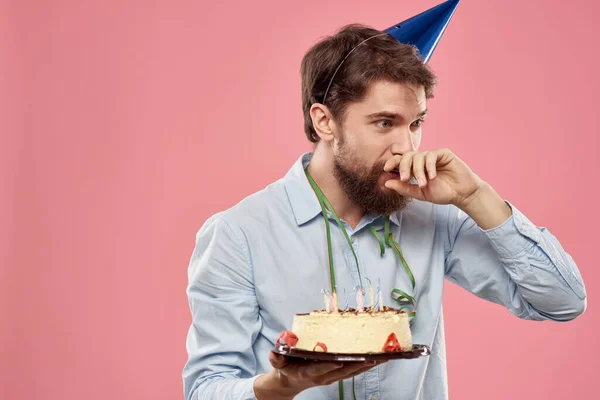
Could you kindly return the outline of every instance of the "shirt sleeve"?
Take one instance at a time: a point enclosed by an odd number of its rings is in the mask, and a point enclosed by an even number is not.
[[[585,311],[587,304],[586,290],[579,270],[573,259],[562,247],[556,238],[546,228],[534,226],[513,204],[506,202],[512,208],[512,215],[501,226],[488,230],[483,230],[474,221],[463,212],[454,207],[450,213],[454,212],[455,217],[448,218],[448,238],[446,252],[446,278],[479,297],[504,306],[517,317],[524,319],[566,321],[574,319]]]
[[[183,370],[184,394],[186,400],[220,399],[237,400],[256,400],[253,387],[257,366],[253,345],[261,326],[254,288],[252,271],[247,243],[242,230],[227,223],[220,214],[210,218],[196,235],[196,244],[189,264],[187,293],[192,320],[188,333],[186,344],[188,359]]]

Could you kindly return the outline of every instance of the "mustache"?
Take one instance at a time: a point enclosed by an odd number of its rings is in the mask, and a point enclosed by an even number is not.
[[[406,207],[409,200],[400,194],[383,190],[380,186],[379,181],[382,174],[386,161],[379,161],[370,166],[356,159],[349,157],[341,157],[334,160],[334,174],[346,194],[350,200],[364,210],[380,215],[389,215]]]

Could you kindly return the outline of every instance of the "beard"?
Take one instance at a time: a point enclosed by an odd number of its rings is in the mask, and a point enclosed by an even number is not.
[[[385,161],[378,162],[369,168],[350,153],[342,137],[339,144],[339,153],[334,156],[334,174],[346,196],[356,205],[366,212],[387,216],[404,209],[409,204],[410,199],[390,189],[382,189],[379,184],[379,179],[383,171]]]

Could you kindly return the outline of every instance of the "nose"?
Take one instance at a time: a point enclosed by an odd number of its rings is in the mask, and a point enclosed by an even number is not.
[[[391,152],[395,155],[401,155],[405,153],[417,151],[417,144],[415,141],[414,135],[411,131],[409,126],[402,126],[397,133],[394,138],[391,148]]]

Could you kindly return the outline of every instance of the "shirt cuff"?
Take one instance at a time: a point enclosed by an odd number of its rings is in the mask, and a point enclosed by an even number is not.
[[[580,275],[574,263],[562,248],[556,239],[544,228],[537,227],[528,218],[509,202],[505,201],[512,210],[512,215],[500,226],[487,230],[482,230],[488,237],[492,246],[497,252],[501,260],[516,260],[525,252],[530,257],[544,265],[553,266],[576,295],[581,299],[586,298],[586,292]]]
[[[250,400],[257,400],[254,390],[254,383],[259,375],[248,378],[234,378],[216,379],[211,382],[205,382],[195,389],[195,393],[191,398],[195,400],[213,399]]]
[[[247,379],[240,383],[240,396],[235,398],[246,400],[258,400],[254,391],[254,382],[260,375],[255,376]]]

